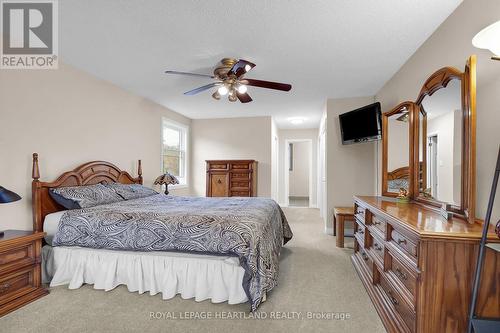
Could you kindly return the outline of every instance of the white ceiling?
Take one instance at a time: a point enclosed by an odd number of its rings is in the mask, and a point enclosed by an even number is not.
[[[459,4],[462,0],[324,0],[320,1],[292,0],[245,1],[147,0],[126,1],[110,0],[60,0],[59,5],[60,54],[62,61],[165,106],[190,118],[240,117],[272,115],[280,128],[308,128],[317,127],[327,98],[374,95]],[[246,104],[212,100],[210,90],[195,96],[184,96],[183,92],[211,82],[210,79],[163,75],[167,69],[211,74],[213,66],[223,57],[243,58],[258,64],[246,77],[289,83],[294,86],[289,93],[251,87],[248,92],[255,101]],[[299,116],[308,118],[302,125],[291,125],[286,118]]]

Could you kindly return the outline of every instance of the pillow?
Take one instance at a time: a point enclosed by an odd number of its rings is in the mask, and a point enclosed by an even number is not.
[[[114,190],[119,196],[125,200],[129,200],[134,199],[146,197],[158,194],[159,193],[152,189],[139,184],[130,184],[112,183],[107,184],[103,184],[108,188]]]
[[[94,185],[68,187],[63,187],[50,189],[49,194],[57,203],[68,209],[76,209],[93,207],[95,206],[123,201],[123,198],[111,189],[101,184],[96,184]]]

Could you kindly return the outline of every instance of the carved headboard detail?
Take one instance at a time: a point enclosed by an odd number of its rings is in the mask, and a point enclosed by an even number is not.
[[[404,167],[399,168],[387,173],[387,178],[388,180],[405,179],[409,179],[410,174],[408,165]]]
[[[141,159],[138,162],[138,177],[134,178],[127,172],[121,170],[116,166],[111,163],[103,161],[94,161],[86,163],[70,171],[65,172],[52,182],[42,182],[39,180],[40,176],[38,154],[33,153],[32,184],[33,226],[34,231],[43,231],[43,222],[46,215],[65,209],[54,201],[48,192],[52,188],[75,186],[91,185],[101,183],[143,184]]]

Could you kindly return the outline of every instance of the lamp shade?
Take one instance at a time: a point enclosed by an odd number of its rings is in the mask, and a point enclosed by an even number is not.
[[[21,198],[19,195],[9,190],[4,188],[5,187],[0,186],[0,204],[3,203],[8,203],[20,200]]]
[[[167,172],[166,173],[161,175],[158,177],[157,178],[154,183],[156,185],[164,185],[164,184],[168,185],[172,185],[179,184],[179,180],[173,175]]]
[[[472,40],[472,44],[476,47],[482,49],[487,49],[497,56],[500,56],[500,20],[483,29],[478,33],[475,36]]]

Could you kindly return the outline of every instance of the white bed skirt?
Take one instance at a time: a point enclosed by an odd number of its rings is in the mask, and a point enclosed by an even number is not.
[[[85,284],[93,284],[94,288],[109,291],[120,285],[126,285],[129,291],[142,293],[148,292],[152,295],[161,293],[163,299],[170,299],[179,294],[185,299],[194,298],[197,302],[209,299],[214,303],[227,302],[231,304],[243,303],[248,300],[242,286],[244,270],[239,264],[238,258],[167,252],[140,252],[107,250],[72,247],[58,247],[44,246],[42,252],[42,278],[45,283],[50,283],[50,287],[69,284],[69,289],[76,289]]]

